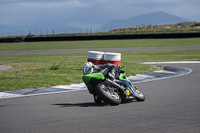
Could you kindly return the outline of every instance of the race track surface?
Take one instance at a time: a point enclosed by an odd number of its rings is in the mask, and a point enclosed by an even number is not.
[[[141,47],[125,48],[108,48],[92,49],[69,49],[53,50],[41,50],[25,51],[0,51],[0,55],[7,54],[29,54],[50,53],[73,53],[80,52],[97,51],[142,51],[159,50],[179,50],[196,49],[200,49],[200,46],[183,46],[181,47]]]
[[[143,102],[136,102],[136,101],[115,106],[104,105],[100,106],[96,106],[93,101],[93,97],[89,94],[87,90],[83,90],[74,92],[69,92],[57,94],[33,96],[31,97],[24,97],[8,99],[0,99],[0,133],[11,133],[13,132],[26,133],[86,133],[93,132],[98,133],[107,132],[128,133],[126,132],[155,133],[167,132],[178,133],[199,133],[200,129],[200,81],[199,83],[200,75],[200,64],[168,64],[168,66],[172,66],[189,68],[193,70],[193,72],[187,75],[148,82],[137,83],[136,86],[144,92],[146,96],[146,100]]]

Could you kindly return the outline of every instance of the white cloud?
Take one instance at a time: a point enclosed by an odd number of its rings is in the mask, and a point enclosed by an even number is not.
[[[71,8],[75,8],[84,7],[88,7],[88,5],[77,0],[70,0],[66,1],[59,1],[41,2],[42,1],[35,2],[31,1],[33,2],[21,2],[16,5],[21,6],[29,8],[57,8],[55,9],[64,8],[66,9]]]
[[[52,1],[48,2],[44,1],[30,1],[32,0],[27,1],[23,1],[17,2],[13,0],[10,0],[9,3],[7,3],[1,4],[2,0],[0,3],[0,24],[16,25],[24,23],[29,23],[38,21],[46,19],[46,18],[53,19],[54,16],[56,20],[58,17],[63,17],[63,15],[69,15],[69,13],[75,13],[75,10],[80,10],[81,8],[85,8],[89,6],[88,4],[83,3],[78,0],[70,0]],[[8,10],[8,9],[12,9],[13,10]]]
[[[115,19],[124,19],[129,18],[146,13],[157,11],[162,11],[188,19],[200,21],[200,0],[189,0],[191,1],[185,0],[0,0],[0,24],[13,25],[37,24],[48,23],[63,23],[79,27],[99,27],[104,24],[110,20]]]

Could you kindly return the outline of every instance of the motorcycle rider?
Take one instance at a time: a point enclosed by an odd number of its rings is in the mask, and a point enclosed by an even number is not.
[[[112,81],[113,79],[114,81],[115,77],[116,68],[120,66],[118,65],[111,64],[109,63],[110,64],[99,65],[95,65],[91,62],[86,62],[83,67],[83,75],[94,73],[96,73],[106,68],[110,68],[110,73],[109,71],[108,75]]]
[[[83,75],[84,75],[82,78],[84,82],[88,88],[89,93],[93,95],[95,103],[98,104],[105,103],[107,102],[114,105],[127,100],[128,101],[136,99],[138,101],[144,101],[145,99],[145,95],[130,82],[125,75],[125,71],[121,70],[121,68],[119,65],[109,64],[99,65],[95,65],[91,62],[86,62],[84,65],[83,71]]]
[[[86,62],[83,67],[83,75],[85,75],[99,72],[104,69],[107,68],[109,68],[110,69],[108,73],[109,79],[114,81],[115,79],[116,81],[116,74],[115,74],[118,67],[120,67],[119,65],[109,64],[99,65],[95,65],[91,62]],[[94,93],[89,92],[92,94],[93,94],[94,99],[95,103],[99,104],[103,101]]]

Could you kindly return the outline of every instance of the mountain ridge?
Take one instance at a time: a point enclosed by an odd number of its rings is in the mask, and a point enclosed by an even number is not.
[[[84,33],[95,32],[95,30],[94,29],[96,28],[86,28],[88,29],[70,26],[64,21],[57,20],[59,21],[51,22],[39,22],[35,24],[29,24],[31,23],[24,24],[20,24],[16,26],[9,26],[0,24],[0,36],[4,36],[23,35],[28,35],[29,33],[41,35],[48,34],[59,34],[66,33],[64,34],[77,33]],[[125,19],[117,19],[111,20],[106,23],[101,27],[96,32],[105,32],[114,29],[125,27],[135,26],[142,25],[147,25],[166,24],[174,24],[182,22],[190,22],[192,21],[183,18],[160,11],[149,13],[148,13],[129,18]]]
[[[107,30],[119,28],[124,27],[130,26],[145,25],[163,24],[173,24],[183,22],[189,22],[191,21],[174,15],[169,14],[165,12],[159,11],[156,12],[148,13],[136,16],[131,18],[125,19],[119,19],[111,20],[105,24],[101,27],[101,30],[105,29]]]

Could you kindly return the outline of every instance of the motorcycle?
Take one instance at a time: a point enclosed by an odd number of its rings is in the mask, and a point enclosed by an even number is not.
[[[96,104],[100,104],[103,102],[105,102],[111,105],[118,105],[121,103],[131,101],[135,99],[135,100],[139,101],[143,101],[145,100],[145,96],[143,92],[132,84],[129,80],[125,75],[126,72],[120,69],[122,68],[119,65],[116,69],[115,67],[115,79],[113,80],[111,80],[109,76],[108,76],[111,69],[113,69],[114,66],[110,66],[112,67],[109,67],[99,71],[99,72],[89,74],[85,73],[82,78],[88,89],[89,93],[93,95],[94,96],[94,100]]]

